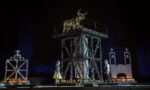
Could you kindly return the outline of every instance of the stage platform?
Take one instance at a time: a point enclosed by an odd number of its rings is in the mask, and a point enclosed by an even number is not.
[[[39,85],[35,86],[18,86],[4,87],[0,87],[0,90],[150,90],[150,85],[103,85],[91,86],[93,87],[89,86],[90,87],[86,86],[86,87],[82,85],[80,86],[58,86],[44,85]]]

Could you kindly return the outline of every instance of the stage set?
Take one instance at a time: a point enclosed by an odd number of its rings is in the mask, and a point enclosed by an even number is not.
[[[5,75],[4,79],[0,83],[0,89],[14,90],[18,89],[31,90],[35,89],[36,90],[42,89],[43,90],[48,90],[53,89],[57,90],[66,89],[71,89],[76,90],[74,89],[87,90],[99,90],[97,89],[104,90],[119,90],[117,89],[126,90],[148,90],[150,87],[149,85],[141,85],[133,78],[132,71],[131,62],[132,64],[131,54],[128,48],[124,48],[121,53],[123,58],[122,61],[118,61],[116,58],[117,55],[114,48],[110,48],[108,60],[107,64],[105,64],[105,63],[102,57],[102,48],[103,48],[102,44],[102,40],[107,40],[107,38],[112,38],[108,36],[108,29],[106,25],[104,25],[100,24],[95,21],[90,20],[86,18],[87,12],[83,13],[81,9],[80,8],[77,12],[77,16],[72,18],[72,19],[65,20],[62,25],[56,25],[55,29],[54,30],[54,39],[56,40],[60,40],[61,42],[61,46],[60,51],[61,55],[60,60],[57,61],[55,69],[55,74],[53,78],[55,80],[54,84],[47,85],[43,85],[32,83],[28,78],[28,70],[30,69],[28,66],[29,63],[27,59],[22,56],[20,50],[16,50],[16,52],[13,56],[8,59],[6,59],[5,71]],[[124,63],[119,63],[119,62],[123,62]],[[108,63],[109,66],[107,66]]]

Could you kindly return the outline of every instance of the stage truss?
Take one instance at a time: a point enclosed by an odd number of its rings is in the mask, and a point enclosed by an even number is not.
[[[16,50],[16,54],[12,57],[11,58],[6,60],[5,73],[4,82],[9,83],[26,83],[28,79],[28,60],[26,59],[23,58],[25,57],[22,57],[19,50]]]
[[[96,81],[96,77],[98,81],[99,80],[102,80],[102,62],[101,43],[101,39],[90,37],[92,36],[83,35],[85,36],[77,37],[67,38],[62,41],[62,62],[61,64],[62,74],[65,80],[67,78],[67,74],[69,74],[69,79],[78,78],[83,81],[87,82],[92,81]],[[90,44],[87,43],[90,42]],[[70,43],[72,44],[69,44]]]
[[[55,38],[61,38],[61,73],[63,77],[64,82],[71,83],[75,81],[76,80],[82,84],[91,83],[103,83],[103,79],[102,64],[102,53],[101,40],[107,38],[108,38],[108,34],[106,32],[99,32],[95,31],[98,30],[97,24],[94,21],[94,27],[92,28],[86,26],[85,27],[83,23],[81,28],[77,30],[70,30],[69,32],[63,33],[59,31],[62,31],[62,28],[58,28],[56,27],[54,31],[55,31],[54,39]],[[100,30],[101,31],[107,30],[106,29],[105,25],[102,29],[101,27]],[[60,32],[61,33],[56,33],[56,32]],[[87,26],[87,21],[86,24]]]

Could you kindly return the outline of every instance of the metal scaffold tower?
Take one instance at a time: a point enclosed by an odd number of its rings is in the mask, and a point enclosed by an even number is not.
[[[106,26],[99,24],[94,21],[93,21],[86,19],[84,21],[83,20],[79,29],[78,27],[77,29],[76,24],[72,24],[75,26],[71,26],[65,30],[64,29],[64,25],[71,25],[69,24],[75,21],[69,21],[69,20],[64,23],[63,24],[63,25],[56,26],[54,32],[54,38],[60,38],[61,40],[61,73],[63,77],[64,80],[70,80],[72,81],[77,79],[81,81],[83,83],[81,84],[90,83],[102,83],[103,81],[102,62],[102,53],[101,40],[105,38],[108,38],[108,35],[106,29],[107,29]],[[72,27],[74,28],[71,28]],[[65,31],[67,32],[64,32]]]
[[[4,82],[9,83],[26,83],[28,79],[28,60],[23,58],[20,54],[20,51],[18,50],[16,50],[16,54],[12,57],[11,58],[6,60],[5,73]]]

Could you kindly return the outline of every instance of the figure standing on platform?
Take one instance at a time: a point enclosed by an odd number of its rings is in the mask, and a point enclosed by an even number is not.
[[[109,84],[111,82],[110,73],[110,66],[108,60],[104,60],[105,65],[105,69],[104,67],[105,71],[106,80]]]
[[[62,79],[62,77],[60,71],[60,60],[57,60],[55,68],[55,70],[53,78],[55,79],[55,84],[57,84],[55,85],[60,84],[60,79]]]

